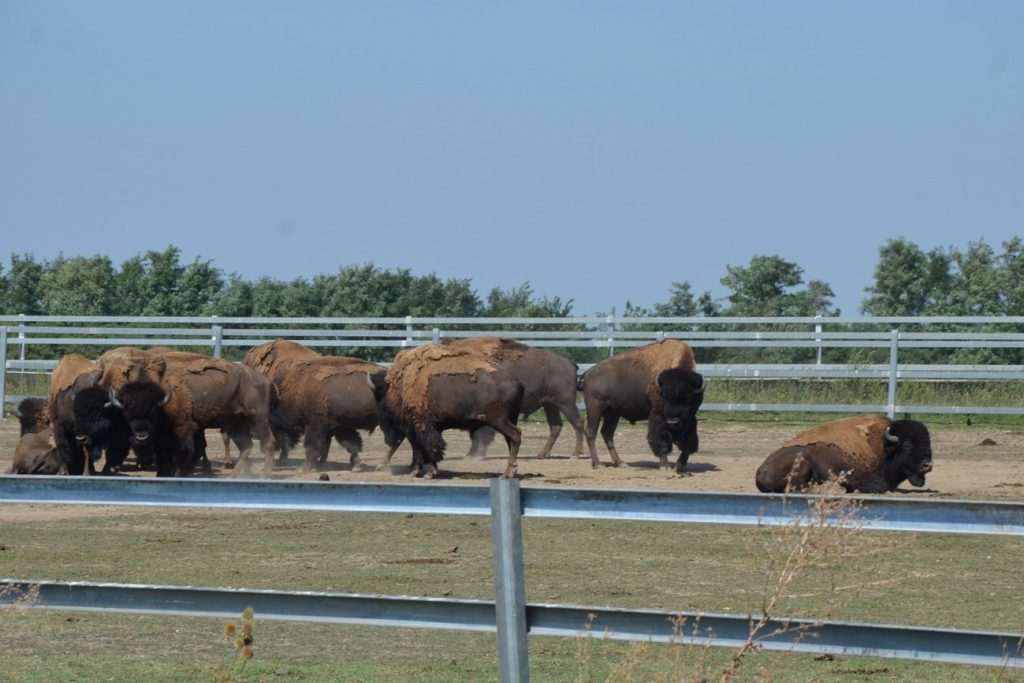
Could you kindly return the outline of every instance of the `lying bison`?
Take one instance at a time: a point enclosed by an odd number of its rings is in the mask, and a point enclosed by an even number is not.
[[[66,469],[56,447],[51,429],[47,428],[39,432],[30,432],[22,435],[16,447],[14,459],[12,464],[5,474],[67,474]]]
[[[881,493],[895,490],[905,479],[916,487],[924,487],[926,474],[932,470],[932,455],[929,432],[923,423],[912,420],[892,421],[881,415],[864,415],[832,421],[802,432],[766,458],[757,470],[755,480],[757,488],[762,492],[777,493],[801,490],[837,477],[847,492]]]
[[[620,417],[632,422],[648,420],[648,444],[663,468],[668,467],[668,456],[675,445],[681,450],[675,468],[680,474],[685,468],[689,456],[699,448],[696,413],[703,400],[706,382],[696,370],[693,352],[686,343],[666,339],[612,357],[590,368],[583,376],[580,382],[587,411],[586,436],[593,468],[601,466],[596,449],[598,425],[615,466],[620,466],[622,461],[614,445],[614,433]]]
[[[368,376],[377,401],[380,425],[388,439],[403,436],[409,440],[413,451],[413,475],[433,479],[444,456],[445,444],[441,433],[447,429],[464,429],[472,432],[483,427],[491,427],[505,438],[509,451],[508,462],[503,477],[515,475],[521,436],[517,423],[523,400],[524,386],[486,357],[473,353],[470,349],[435,344],[402,351],[386,373],[382,371]]]
[[[21,400],[16,406],[15,413],[20,425],[20,436],[30,433],[39,433],[50,426],[47,408],[47,399],[28,397]]]

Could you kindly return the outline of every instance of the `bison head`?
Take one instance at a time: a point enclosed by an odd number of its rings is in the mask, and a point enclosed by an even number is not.
[[[932,471],[933,466],[929,432],[923,423],[912,420],[900,420],[892,422],[886,431],[884,444],[886,457],[884,475],[890,490],[894,490],[902,481],[907,480],[915,487],[924,487],[926,474]]]
[[[127,383],[117,394],[112,388],[109,393],[110,402],[121,409],[136,442],[144,444],[166,424],[167,417],[163,409],[172,396],[171,390],[151,381],[144,380]]]
[[[681,368],[675,368],[659,372],[655,381],[658,393],[662,400],[661,410],[656,414],[652,414],[649,424],[648,442],[656,454],[669,453],[672,442],[681,449],[675,468],[680,474],[685,468],[690,454],[697,452],[699,446],[696,414],[703,401],[706,383],[702,375],[694,371]],[[668,433],[665,437],[658,435],[662,428]]]
[[[90,387],[74,393],[72,401],[74,426],[76,441],[88,450],[93,461],[99,458],[100,450],[108,444],[116,431],[123,429],[124,421],[120,411],[109,399],[107,392],[98,387]]]

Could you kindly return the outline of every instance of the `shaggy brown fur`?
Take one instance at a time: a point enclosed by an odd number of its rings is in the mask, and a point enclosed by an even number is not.
[[[649,372],[651,377],[655,377],[664,370],[679,368],[696,371],[696,364],[694,354],[689,344],[672,339],[663,339],[647,345],[616,355],[615,358],[634,363]],[[652,380],[647,389],[653,412],[659,410],[662,405],[662,398],[655,384]]]
[[[23,435],[16,446],[14,459],[10,467],[4,474],[61,474],[66,472],[56,447],[53,432],[48,428],[38,433],[31,433]]]
[[[247,352],[243,363],[277,383],[292,364],[299,361],[322,357],[319,353],[303,345],[284,339],[278,339],[254,347]]]
[[[58,362],[51,375],[51,384],[48,397],[48,412],[51,425],[57,422],[57,404],[60,397],[73,388],[83,388],[91,385],[94,380],[90,375],[94,374],[98,376],[98,369],[97,365],[82,355],[73,353],[65,356]]]
[[[849,456],[866,471],[875,471],[880,470],[885,459],[884,434],[890,423],[886,416],[870,414],[840,419],[821,424],[803,432],[785,443],[782,447],[806,446],[818,443],[830,444]]]
[[[104,388],[118,390],[130,381],[138,380],[140,377],[131,377],[132,373],[137,369],[137,360],[150,355],[150,352],[138,347],[117,347],[106,352],[97,359],[97,365],[101,373],[99,384]]]
[[[491,341],[499,338],[484,338],[481,342],[464,344],[453,342],[426,345],[402,351],[397,355],[386,376],[387,393],[385,400],[394,415],[406,415],[412,420],[417,415],[425,415],[427,411],[427,392],[432,379],[444,375],[472,375],[479,371],[494,372],[497,366],[491,354],[497,354],[499,345]]]

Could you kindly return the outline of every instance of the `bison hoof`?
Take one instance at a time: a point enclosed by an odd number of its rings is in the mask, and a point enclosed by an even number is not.
[[[502,476],[505,479],[510,479],[515,477],[517,472],[517,466],[508,466],[504,472]]]

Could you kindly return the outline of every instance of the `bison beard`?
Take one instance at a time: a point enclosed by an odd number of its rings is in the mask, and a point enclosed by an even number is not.
[[[755,483],[760,492],[779,493],[804,489],[838,476],[847,492],[882,493],[895,490],[905,480],[917,487],[924,486],[926,474],[932,470],[932,454],[928,430],[922,423],[912,420],[890,421],[881,416],[863,416],[833,421],[803,433],[767,457],[756,472]]]

